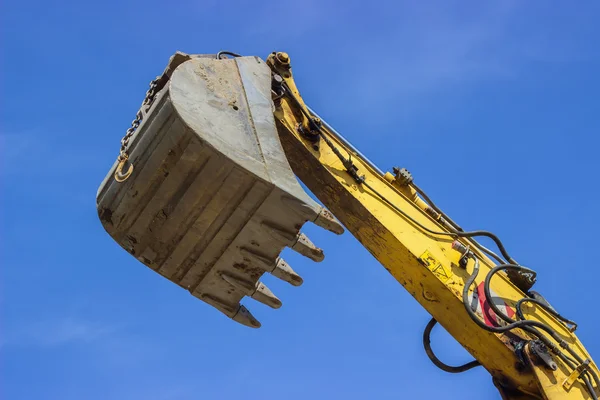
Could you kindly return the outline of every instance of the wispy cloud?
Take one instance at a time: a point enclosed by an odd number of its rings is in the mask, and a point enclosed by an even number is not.
[[[34,347],[51,348],[65,345],[82,344],[88,344],[105,338],[115,333],[117,329],[113,326],[102,323],[80,319],[73,317],[60,317],[60,318],[31,321],[18,324],[14,327],[5,327],[5,332],[2,347]]]
[[[504,80],[514,78],[534,54],[525,54],[523,47],[526,43],[540,48],[540,43],[532,43],[533,38],[526,36],[517,39],[512,37],[511,26],[519,7],[509,2],[483,3],[466,13],[457,13],[455,7],[448,7],[441,3],[432,4],[414,2],[398,11],[398,24],[388,24],[375,36],[366,32],[364,37],[345,44],[345,50],[350,54],[363,54],[363,57],[354,57],[351,62],[347,62],[337,78],[337,86],[344,81],[351,83],[346,90],[359,99],[360,106],[372,112],[388,112],[390,107],[386,103],[393,101],[393,107],[413,108],[442,92],[470,86],[488,80]],[[377,36],[394,39],[394,44],[390,46],[390,40],[377,40]]]
[[[403,10],[402,23],[390,30],[388,34],[396,39],[396,45],[390,48],[389,41],[384,47],[381,42],[369,41],[365,44],[378,59],[379,63],[387,72],[386,85],[377,85],[381,88],[401,88],[412,93],[429,91],[442,85],[492,76],[508,76],[513,73],[512,58],[512,50],[508,44],[502,46],[506,25],[515,9],[510,2],[499,2],[473,11],[474,15],[468,18],[463,15],[459,16],[444,7],[433,7],[421,3]],[[366,84],[375,83],[367,78]]]

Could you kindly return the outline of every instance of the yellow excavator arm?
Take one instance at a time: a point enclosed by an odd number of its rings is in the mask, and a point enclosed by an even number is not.
[[[466,233],[440,211],[414,182],[408,171],[396,168],[395,174],[381,172],[305,105],[293,80],[288,56],[280,53],[270,55],[267,62],[282,79],[280,97],[276,104],[277,127],[288,159],[294,172],[315,195],[432,316],[441,325],[491,373],[495,383],[507,398],[530,395],[534,397],[557,398],[591,398],[591,392],[599,387],[597,368],[590,361],[590,357],[573,332],[576,325],[566,321],[542,300],[527,295],[535,276],[533,272],[519,266],[500,245],[502,256],[493,255],[474,240],[478,236],[492,236],[486,232]],[[587,366],[590,375],[581,374],[582,364]],[[521,274],[505,274],[499,271],[525,272]],[[577,376],[578,388],[573,387],[573,376]],[[518,314],[515,310],[520,301]]]
[[[518,264],[496,236],[486,231],[466,231],[444,214],[417,184],[406,169],[394,168],[392,172],[382,172],[306,105],[295,84],[287,53],[273,53],[265,60],[224,52],[214,55],[175,54],[164,73],[154,81],[133,128],[124,139],[120,155],[98,192],[98,211],[105,228],[118,243],[146,265],[236,321],[255,328],[261,325],[240,302],[245,295],[277,309],[282,303],[259,279],[266,271],[296,286],[303,281],[278,254],[287,246],[318,262],[324,253],[298,231],[307,220],[338,234],[343,231],[337,219],[432,316],[423,336],[427,354],[437,366],[453,374],[481,365],[492,375],[494,383],[505,399],[597,399],[600,392],[599,370],[575,334],[576,324],[559,314],[541,295],[532,290],[537,273]],[[435,356],[429,345],[429,332],[439,322],[476,360],[460,367],[447,366]],[[291,172],[296,175],[327,208],[318,206],[301,189]],[[479,236],[492,239],[497,250],[488,249],[476,241]]]

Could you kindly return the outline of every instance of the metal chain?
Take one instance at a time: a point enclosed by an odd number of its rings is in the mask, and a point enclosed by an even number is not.
[[[149,83],[149,88],[146,93],[145,97],[139,110],[137,111],[135,119],[131,122],[131,127],[127,129],[126,133],[121,140],[120,154],[117,159],[118,165],[115,171],[114,177],[117,182],[122,182],[128,179],[133,171],[133,166],[130,162],[127,172],[123,173],[123,169],[129,157],[127,150],[130,140],[133,135],[142,122],[145,112],[147,112],[153,103],[160,76],[157,77]]]

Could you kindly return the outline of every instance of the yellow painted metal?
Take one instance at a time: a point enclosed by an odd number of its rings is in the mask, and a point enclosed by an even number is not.
[[[383,178],[394,186],[401,193],[406,197],[411,200],[420,208],[424,211],[431,213],[432,210],[427,204],[424,200],[419,197],[415,189],[408,185],[403,185],[399,184],[394,176],[390,173],[386,172]]]
[[[589,398],[582,385],[577,385],[576,376],[571,382],[572,386],[565,388],[563,382],[569,379],[570,375],[569,371],[565,368],[563,363],[562,367],[557,371],[553,371],[539,367],[532,368],[532,372],[536,378],[539,390],[543,395],[544,399],[552,400],[573,399],[585,399]],[[535,364],[535,358],[532,354],[529,346],[525,346],[525,355],[528,359],[530,363]]]
[[[278,130],[288,159],[295,173],[324,204],[371,253],[449,333],[487,369],[498,383],[538,398],[591,399],[585,390],[582,381],[578,380],[570,391],[563,390],[562,383],[572,371],[557,358],[558,370],[551,373],[541,366],[524,367],[516,356],[511,339],[527,338],[525,333],[518,330],[505,334],[496,334],[483,330],[470,320],[462,301],[463,286],[473,267],[472,262],[464,269],[458,266],[460,255],[451,249],[452,238],[427,234],[411,223],[365,186],[358,183],[349,175],[341,161],[322,140],[316,142],[299,133],[299,125],[309,129],[307,121],[297,104],[288,98],[277,99],[275,114]],[[326,136],[344,156],[351,155],[360,175],[376,190],[421,224],[434,231],[443,231],[444,227],[431,218],[411,197],[380,175],[332,133]],[[590,358],[583,345],[569,329],[542,308],[525,309],[526,318],[545,323],[558,332],[565,342],[584,359]],[[525,295],[503,274],[497,274],[490,286],[511,307]],[[282,57],[272,54],[266,62],[280,75],[302,105],[303,101],[297,89],[289,67],[289,56]],[[476,280],[478,285],[494,265],[484,254],[472,247],[482,264]],[[598,367],[592,362],[590,368],[598,373]],[[466,245],[473,244],[465,239],[460,239]]]
[[[582,374],[589,368],[590,361],[591,360],[587,359],[571,372],[568,377],[564,380],[563,384],[563,388],[567,390],[570,390],[573,385]]]
[[[447,267],[442,263],[437,260],[427,249],[419,258],[423,265],[424,265],[440,280],[445,283],[449,281],[453,277],[451,269]]]

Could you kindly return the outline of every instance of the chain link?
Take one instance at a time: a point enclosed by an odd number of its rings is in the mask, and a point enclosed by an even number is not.
[[[147,92],[140,108],[137,112],[135,118],[132,122],[121,141],[120,153],[117,159],[119,163],[115,172],[115,179],[119,182],[125,181],[131,174],[133,170],[133,166],[131,163],[128,170],[126,173],[121,172],[124,166],[129,157],[127,151],[130,140],[143,120],[144,115],[150,108],[154,100],[160,76],[150,82]]]

